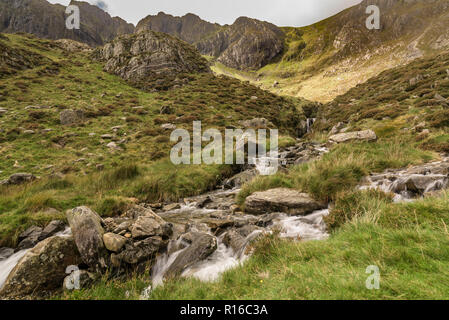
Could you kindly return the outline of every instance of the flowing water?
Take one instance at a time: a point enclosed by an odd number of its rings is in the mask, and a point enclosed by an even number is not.
[[[2,288],[9,275],[14,268],[19,262],[26,254],[26,253],[30,251],[32,249],[27,249],[19,251],[18,251],[8,258],[2,261],[0,261],[0,289]],[[72,235],[71,234],[71,230],[68,227],[64,230],[54,235],[56,236],[64,237]]]
[[[0,289],[2,288],[8,276],[20,260],[29,250],[28,248],[27,250],[23,250],[13,254],[13,255],[6,259],[2,261],[0,261]]]
[[[217,241],[217,250],[206,259],[197,263],[183,271],[181,277],[193,277],[203,281],[216,281],[222,273],[228,270],[236,267],[243,263],[252,253],[247,251],[248,245],[260,235],[264,233],[270,233],[275,230],[279,230],[279,237],[303,241],[314,240],[323,240],[329,237],[323,219],[329,213],[329,209],[312,212],[312,214],[305,216],[289,216],[285,214],[280,214],[275,218],[270,226],[261,230],[256,230],[247,236],[243,247],[236,252],[231,248],[225,245],[223,241],[224,235],[216,237]],[[175,260],[186,248],[171,253],[171,248],[179,246],[179,240],[173,240],[169,245],[168,252],[159,257],[152,271],[152,289],[163,284],[165,274]],[[205,212],[209,214],[217,210],[200,209],[202,210],[194,209],[194,205],[188,204],[166,215],[185,213],[191,214],[196,211]],[[217,191],[213,193],[216,196],[231,194],[239,191],[234,189],[231,193],[228,191]],[[147,295],[151,290],[151,288],[147,288]]]

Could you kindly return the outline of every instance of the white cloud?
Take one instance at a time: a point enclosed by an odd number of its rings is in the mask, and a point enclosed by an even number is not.
[[[148,15],[154,15],[161,11],[177,16],[192,13],[196,14],[205,20],[222,24],[231,24],[240,16],[246,16],[271,22],[279,26],[303,26],[308,25],[326,18],[341,11],[346,8],[361,2],[361,0],[162,0],[104,0],[100,1],[96,0],[88,0],[87,2],[94,4],[98,2],[104,2],[107,6],[107,11],[113,16],[119,16],[124,19],[135,24],[141,19]],[[53,3],[59,3],[67,5],[71,0],[48,0]]]

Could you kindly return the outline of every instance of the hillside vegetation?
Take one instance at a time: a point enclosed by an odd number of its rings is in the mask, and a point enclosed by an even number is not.
[[[174,143],[170,142],[170,130],[163,129],[162,125],[169,124],[192,131],[192,121],[201,120],[204,129],[211,127],[223,130],[230,125],[238,126],[239,121],[263,117],[275,124],[285,136],[296,135],[296,128],[304,118],[300,107],[304,102],[280,97],[229,77],[215,77],[211,74],[188,75],[189,83],[177,89],[152,92],[136,89],[117,76],[104,72],[102,63],[93,63],[89,52],[67,52],[54,42],[27,35],[1,35],[0,46],[6,48],[10,54],[1,61],[0,107],[6,111],[0,114],[0,180],[18,172],[28,172],[42,178],[30,186],[1,187],[0,210],[0,244],[13,244],[18,234],[33,223],[44,224],[54,218],[61,218],[65,210],[80,205],[91,205],[103,215],[119,214],[128,204],[140,200],[153,201],[176,200],[188,195],[198,194],[211,189],[225,176],[231,175],[234,169],[227,166],[175,166],[167,159]],[[60,112],[67,109],[81,110],[84,115],[84,122],[70,126],[60,124]],[[170,114],[161,114],[161,107],[168,107]]]
[[[338,96],[385,70],[408,63],[414,59],[437,53],[449,46],[448,24],[449,4],[448,0],[427,1],[423,0],[403,1],[375,0],[377,1],[362,1],[359,5],[349,8],[334,16],[309,26],[298,28],[288,27],[282,28],[285,35],[285,48],[282,56],[256,71],[247,73],[244,78],[261,87],[277,94],[301,97],[314,101],[329,102]],[[373,4],[380,6],[381,30],[370,30],[365,27],[368,16],[365,12],[367,6]],[[239,71],[230,71],[217,64],[213,70],[219,74],[242,75]]]
[[[311,194],[314,198],[331,202],[331,214],[326,218],[331,234],[329,240],[319,241],[295,242],[279,239],[276,234],[262,239],[254,245],[254,255],[239,268],[225,272],[217,282],[206,283],[193,279],[170,280],[150,293],[149,299],[394,299],[398,300],[417,299],[447,299],[449,292],[446,284],[449,278],[446,266],[449,261],[447,248],[449,241],[447,226],[449,222],[448,193],[443,191],[409,203],[394,203],[390,194],[374,190],[360,190],[356,187],[370,174],[388,169],[408,167],[438,159],[446,152],[449,134],[447,108],[448,54],[444,53],[384,72],[320,108],[314,130],[307,138],[326,142],[332,128],[340,123],[349,130],[374,129],[378,137],[377,142],[355,142],[333,146],[330,152],[317,161],[291,167],[288,171],[267,177],[259,177],[244,186],[237,199],[243,209],[246,197],[257,191],[281,187],[293,188]],[[140,299],[143,290],[150,285],[149,275],[136,276],[131,280],[113,282],[104,277],[92,288],[57,297],[65,299]],[[366,289],[367,266],[379,266],[381,278],[379,291]]]

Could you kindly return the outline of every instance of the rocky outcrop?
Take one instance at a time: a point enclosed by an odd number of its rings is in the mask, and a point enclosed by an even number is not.
[[[109,14],[96,6],[85,2],[71,1],[71,4],[79,6],[80,12],[80,30],[70,30],[66,28],[66,17],[69,17],[65,13],[66,7],[58,4],[51,4],[45,0],[2,0],[0,3],[0,32],[9,33],[23,32],[30,33],[42,38],[53,39],[71,39],[94,46],[98,46],[114,39],[117,35],[134,33],[134,26],[117,17],[112,18]]]
[[[175,85],[182,85],[186,80],[182,76],[183,73],[206,73],[210,72],[207,61],[192,47],[188,44],[172,36],[152,31],[143,31],[137,34],[122,36],[109,43],[94,53],[94,57],[105,62],[105,71],[118,75],[129,82],[148,88],[159,89],[166,89]]]
[[[284,46],[284,34],[278,27],[270,23],[244,17],[240,17],[231,25],[223,28],[213,36],[211,36],[197,43],[196,45],[199,51],[204,54],[216,57],[218,61],[229,67],[240,69],[259,69],[271,61],[281,53],[283,52]]]
[[[68,39],[61,39],[55,41],[55,44],[61,48],[62,49],[69,52],[88,52],[92,50],[92,49],[89,45],[74,40]]]
[[[77,248],[80,253],[84,263],[95,270],[105,269],[107,266],[107,252],[103,242],[104,230],[102,226],[102,220],[98,214],[87,207],[78,207],[74,209],[67,211],[67,217]]]
[[[259,215],[276,212],[282,212],[291,215],[305,215],[317,210],[327,208],[326,204],[316,201],[307,194],[291,189],[281,188],[273,189],[261,192],[257,192],[246,198],[245,203],[245,212],[252,214]]]
[[[136,32],[149,30],[166,33],[174,36],[189,43],[193,44],[218,31],[221,27],[220,25],[207,22],[195,15],[190,13],[182,17],[176,17],[160,12],[156,15],[150,15],[140,21],[139,22],[136,27]]]
[[[9,275],[4,285],[0,291],[0,297],[4,299],[13,299],[22,298],[34,294],[42,295],[53,290],[60,288],[63,281],[66,276],[66,267],[77,265],[82,261],[72,237],[52,237],[41,242],[35,247],[25,254]]]
[[[378,140],[377,139],[377,137],[374,131],[370,130],[366,130],[364,131],[350,132],[333,135],[329,137],[329,142],[334,143],[344,143],[354,141],[364,141],[369,142]]]
[[[137,31],[150,30],[163,32],[177,37],[195,46],[202,54],[216,57],[218,61],[229,67],[240,69],[256,69],[260,68],[271,61],[283,51],[284,47],[284,35],[281,29],[270,23],[244,17],[240,17],[231,25],[222,26],[207,22],[192,14],[188,14],[183,17],[174,17],[160,12],[157,16],[149,16],[139,22],[137,26]]]

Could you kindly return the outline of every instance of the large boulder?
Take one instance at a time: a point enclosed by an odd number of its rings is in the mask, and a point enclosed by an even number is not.
[[[342,133],[337,134],[329,137],[329,142],[334,143],[343,143],[353,141],[365,141],[369,142],[377,140],[377,136],[375,132],[371,130],[364,130],[366,131],[361,131]]]
[[[292,189],[282,188],[278,188],[261,192],[257,192],[246,198],[245,205],[245,212],[252,214],[259,215],[276,212],[282,212],[291,215],[305,215],[317,210],[326,208],[326,204],[316,201],[307,194]]]
[[[66,268],[69,266],[75,266],[81,263],[81,258],[72,237],[52,237],[41,242],[35,247],[25,254],[9,275],[4,285],[0,291],[0,297],[6,299],[13,299],[25,297],[37,293],[41,295],[61,287],[63,281],[66,276]]]
[[[78,207],[74,209],[67,211],[67,218],[77,247],[84,262],[89,266],[97,270],[107,268],[107,251],[104,245],[103,240],[104,230],[101,221],[101,217],[94,211],[87,207]]]
[[[215,237],[205,233],[198,233],[192,232],[192,237],[193,239],[191,245],[185,249],[177,256],[175,260],[170,266],[166,272],[164,277],[168,278],[175,277],[181,275],[184,270],[190,267],[196,263],[204,260],[212,254],[217,248],[217,240]]]

